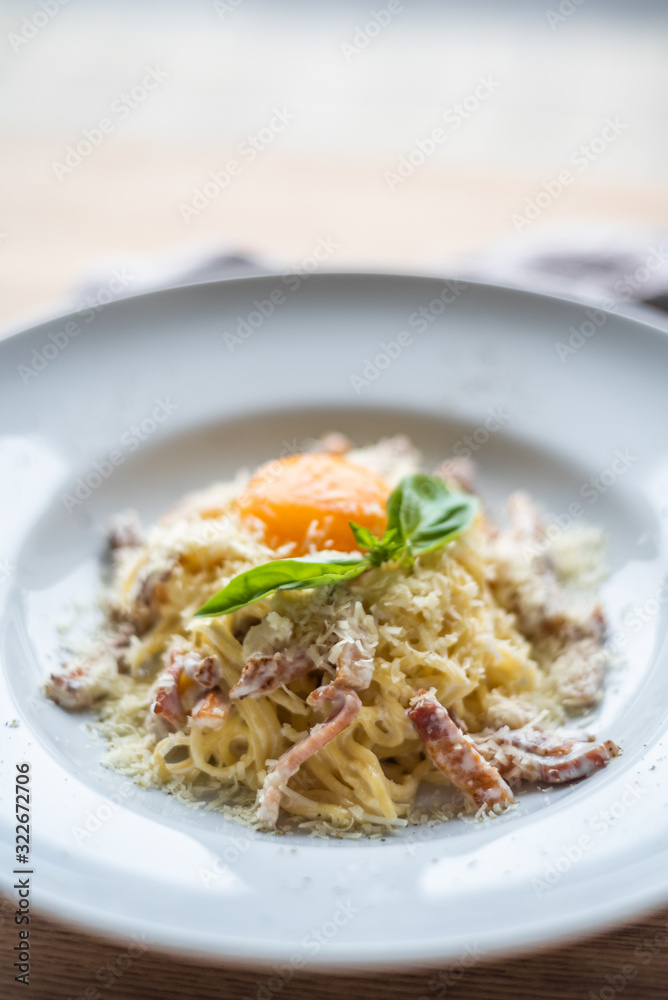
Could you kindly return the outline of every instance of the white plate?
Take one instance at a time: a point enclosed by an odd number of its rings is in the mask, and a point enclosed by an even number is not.
[[[433,962],[545,945],[622,920],[668,900],[668,810],[665,741],[668,695],[663,592],[655,599],[665,572],[668,469],[666,458],[668,342],[664,334],[633,320],[594,314],[570,302],[480,285],[461,286],[431,278],[329,274],[310,277],[297,289],[280,277],[253,278],[177,289],[120,301],[92,314],[53,320],[0,343],[1,469],[0,553],[3,623],[1,712],[18,727],[3,729],[5,775],[24,759],[33,765],[33,905],[91,930],[124,937],[143,934],[150,946],[233,961],[352,968]],[[67,714],[43,699],[39,684],[58,653],[57,622],[74,599],[90,599],[99,578],[100,526],[117,509],[134,504],[148,521],[185,491],[287,450],[332,427],[362,442],[404,430],[434,462],[473,434],[483,490],[495,506],[513,488],[525,487],[564,522],[572,503],[610,532],[612,576],[604,600],[616,627],[630,605],[643,606],[624,626],[628,667],[613,671],[595,730],[621,743],[625,755],[584,784],[523,796],[519,808],[486,825],[457,822],[374,841],[342,841],[249,834],[217,814],[193,811],[157,791],[148,792],[98,765],[103,743],[92,737],[84,718]],[[15,825],[7,799],[2,811],[3,877],[8,887]],[[96,482],[94,462],[103,463],[92,493],[68,514],[63,494],[74,494],[78,479]],[[560,361],[555,345],[570,340],[583,344]]]

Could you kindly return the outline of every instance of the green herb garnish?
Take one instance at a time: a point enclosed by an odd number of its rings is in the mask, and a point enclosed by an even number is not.
[[[272,561],[240,574],[203,606],[193,617],[200,618],[232,613],[279,590],[307,589],[346,582],[386,562],[398,561],[409,566],[415,557],[435,550],[470,527],[477,511],[477,499],[466,492],[450,492],[441,479],[423,474],[406,476],[391,494],[386,505],[388,525],[381,539],[365,527],[349,521],[350,527],[359,546],[368,551],[363,555],[322,552],[298,558]]]

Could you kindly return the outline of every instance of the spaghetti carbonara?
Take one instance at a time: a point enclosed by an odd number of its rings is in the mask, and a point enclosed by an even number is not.
[[[463,812],[497,814],[515,801],[515,793],[525,782],[546,784],[583,778],[602,766],[619,750],[579,731],[564,730],[568,716],[588,711],[600,699],[606,662],[603,619],[591,582],[600,563],[601,534],[583,527],[549,541],[539,513],[524,493],[509,499],[509,523],[499,528],[479,509],[464,530],[440,529],[446,542],[416,549],[410,559],[399,553],[395,536],[384,535],[399,486],[420,471],[420,457],[401,437],[354,449],[340,434],[328,435],[309,452],[270,462],[251,475],[192,494],[144,534],[129,514],[117,519],[110,534],[110,578],[103,596],[104,626],[88,649],[47,681],[47,693],[66,709],[95,707],[109,743],[107,762],[144,784],[152,784],[265,829],[302,828],[316,833],[371,833]],[[317,562],[317,556],[345,567],[374,542],[365,539],[395,538],[354,576],[304,589],[275,589],[232,612],[194,617],[220,590]],[[472,469],[453,459],[433,474],[453,496],[472,496]]]

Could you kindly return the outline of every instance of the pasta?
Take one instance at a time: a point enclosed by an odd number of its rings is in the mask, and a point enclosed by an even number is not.
[[[104,599],[107,625],[92,650],[50,680],[47,691],[68,708],[84,707],[103,693],[99,724],[111,742],[107,762],[145,783],[164,787],[201,806],[223,809],[243,822],[273,828],[280,803],[281,829],[297,826],[320,833],[375,833],[429,817],[445,818],[460,811],[499,811],[491,799],[464,793],[443,757],[446,736],[463,753],[475,754],[476,767],[492,768],[505,789],[509,762],[521,773],[527,748],[508,742],[508,734],[535,738],[563,724],[569,711],[585,711],[599,699],[605,659],[595,595],[580,591],[571,548],[567,586],[534,524],[532,540],[516,526],[500,533],[481,512],[461,534],[406,564],[391,560],[341,584],[273,592],[231,613],[214,617],[193,617],[211,597],[244,572],[298,552],[328,552],[341,543],[345,511],[330,485],[325,502],[303,511],[295,509],[294,466],[289,495],[280,499],[282,539],[271,538],[253,499],[254,481],[240,478],[186,499],[140,539],[130,522],[115,526],[113,571]],[[418,456],[404,439],[346,452],[343,459],[374,476],[369,495],[385,481],[388,493],[408,466],[418,469]],[[355,517],[380,519],[377,504],[355,494]],[[262,483],[263,502],[280,494],[281,467]],[[530,628],[526,594],[544,621]],[[599,536],[590,534],[588,551],[600,554]],[[445,470],[440,476],[456,487],[457,469]],[[438,711],[445,727],[434,737]],[[577,652],[588,642],[587,658]]]

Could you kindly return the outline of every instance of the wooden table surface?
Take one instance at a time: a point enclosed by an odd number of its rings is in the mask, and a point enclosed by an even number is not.
[[[547,175],[490,169],[474,172],[445,164],[427,164],[403,185],[392,192],[382,178],[388,164],[386,155],[361,161],[288,155],[261,159],[241,174],[227,196],[214,198],[199,215],[185,222],[178,211],[210,171],[227,162],[235,151],[214,145],[178,146],[157,139],[150,144],[121,142],[103,148],[60,185],[49,171],[48,164],[61,153],[61,140],[36,139],[15,131],[6,137],[12,156],[0,157],[0,191],[11,192],[0,213],[0,322],[9,321],[73,289],[93,263],[105,259],[129,258],[147,256],[180,246],[222,246],[261,255],[283,268],[299,266],[321,239],[331,240],[335,248],[324,266],[328,268],[377,268],[431,272],[516,234],[511,220],[540,189]],[[577,222],[635,224],[668,230],[668,192],[667,185],[638,180],[602,178],[593,172],[583,175],[543,212],[527,233],[542,227]]]
[[[447,257],[460,256],[512,233],[509,218],[528,195],[539,188],[542,177],[487,172],[476,175],[442,166],[429,167],[396,195],[378,182],[382,164],[275,158],[241,179],[233,197],[216,201],[188,228],[179,216],[178,207],[204,169],[225,161],[226,152],[216,148],[111,145],[81,169],[75,181],[58,186],[45,170],[58,145],[17,134],[11,138],[13,155],[0,163],[0,188],[11,192],[2,217],[0,320],[9,320],[70,290],[92,257],[107,254],[146,254],[198,239],[266,254],[285,262],[298,262],[321,236],[330,235],[341,244],[333,266],[435,269]],[[2,997],[30,996],[35,1000],[99,1000],[220,998],[258,1000],[347,996],[367,1000],[438,1000],[446,996],[523,1000],[559,1000],[563,998],[645,1000],[668,997],[668,909],[628,927],[546,953],[476,965],[462,977],[458,968],[355,976],[297,974],[284,985],[258,972],[219,968],[148,952],[126,965],[116,963],[124,949],[45,918],[35,918],[32,934],[32,972],[30,990],[11,981],[12,904],[2,910]],[[668,201],[665,190],[639,183],[598,183],[593,175],[568,191],[536,225],[562,220],[619,220],[668,227]]]
[[[125,949],[43,918],[36,919],[31,930],[32,968],[29,988],[13,983],[11,973],[14,933],[3,928],[0,938],[0,996],[9,1000],[25,995],[35,1000],[231,1000],[268,1000],[279,995],[282,1000],[331,1000],[344,996],[348,1000],[441,1000],[445,997],[478,1000],[609,1000],[621,995],[626,1000],[664,1000],[668,994],[668,908],[627,927],[558,949],[500,961],[479,962],[467,971],[458,966],[364,975],[298,974],[283,983],[269,973],[206,965],[201,962],[183,961],[150,951],[127,962]]]

